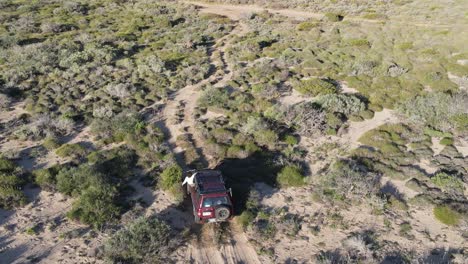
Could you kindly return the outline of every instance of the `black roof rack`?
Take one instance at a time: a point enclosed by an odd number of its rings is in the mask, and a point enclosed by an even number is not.
[[[197,171],[195,177],[195,181],[197,185],[199,193],[202,194],[214,193],[221,192],[226,192],[227,190],[224,184],[224,180],[220,171],[214,170],[200,170],[202,171]]]

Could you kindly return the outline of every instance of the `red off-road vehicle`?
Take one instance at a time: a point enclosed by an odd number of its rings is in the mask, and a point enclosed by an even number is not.
[[[198,171],[195,174],[193,186],[187,185],[188,191],[192,200],[194,217],[196,223],[211,222],[220,222],[229,220],[233,215],[233,208],[232,193],[231,189],[227,189],[222,175],[220,171],[207,169]]]

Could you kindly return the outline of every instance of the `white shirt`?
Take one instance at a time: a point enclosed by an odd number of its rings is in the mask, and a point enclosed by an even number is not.
[[[196,173],[193,174],[193,175],[189,177],[185,177],[185,178],[182,184],[183,185],[187,183],[188,184],[191,186],[194,185],[194,180]]]

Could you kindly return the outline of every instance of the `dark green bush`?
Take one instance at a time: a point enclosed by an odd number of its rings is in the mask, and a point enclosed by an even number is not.
[[[159,179],[159,185],[163,190],[168,191],[179,201],[182,201],[183,197],[183,193],[181,189],[182,177],[183,172],[182,171],[181,167],[175,164],[168,167],[160,174]]]
[[[74,144],[66,144],[61,146],[60,148],[56,149],[56,154],[60,157],[65,158],[80,159],[85,157],[87,153],[87,149],[83,146],[78,143]]]
[[[77,220],[83,223],[91,225],[96,228],[99,228],[115,219],[119,216],[122,209],[116,204],[116,200],[119,194],[117,188],[108,184],[104,184],[100,184],[95,186],[92,185],[88,187],[81,192],[79,197],[73,204],[71,211],[66,215],[72,219]]]
[[[57,138],[53,137],[47,137],[42,144],[47,150],[53,150],[59,148],[61,144],[60,145],[60,141]]]
[[[12,209],[18,206],[26,205],[26,197],[22,191],[22,187],[26,184],[26,179],[24,174],[20,168],[16,166],[16,164],[9,160],[4,158],[0,157],[0,208],[5,209]]]
[[[159,183],[162,189],[167,190],[169,190],[172,186],[176,184],[180,184],[182,179],[182,169],[177,165],[172,165],[168,167],[160,174],[160,181]]]
[[[44,169],[40,169],[33,171],[33,175],[35,180],[35,183],[39,185],[42,188],[49,191],[55,190],[57,182],[56,177],[59,171],[59,166],[55,166],[57,167],[53,167]]]
[[[169,226],[163,222],[155,218],[146,218],[142,217],[137,219],[124,228],[115,233],[104,245],[104,258],[111,263],[127,263],[131,264],[146,263],[164,263],[176,243],[176,238],[171,234],[171,230]]]

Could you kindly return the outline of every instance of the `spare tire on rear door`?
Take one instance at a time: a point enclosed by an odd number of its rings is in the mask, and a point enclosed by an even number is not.
[[[215,216],[217,221],[225,221],[229,218],[231,213],[228,207],[220,205],[221,206],[216,207],[215,210]]]

